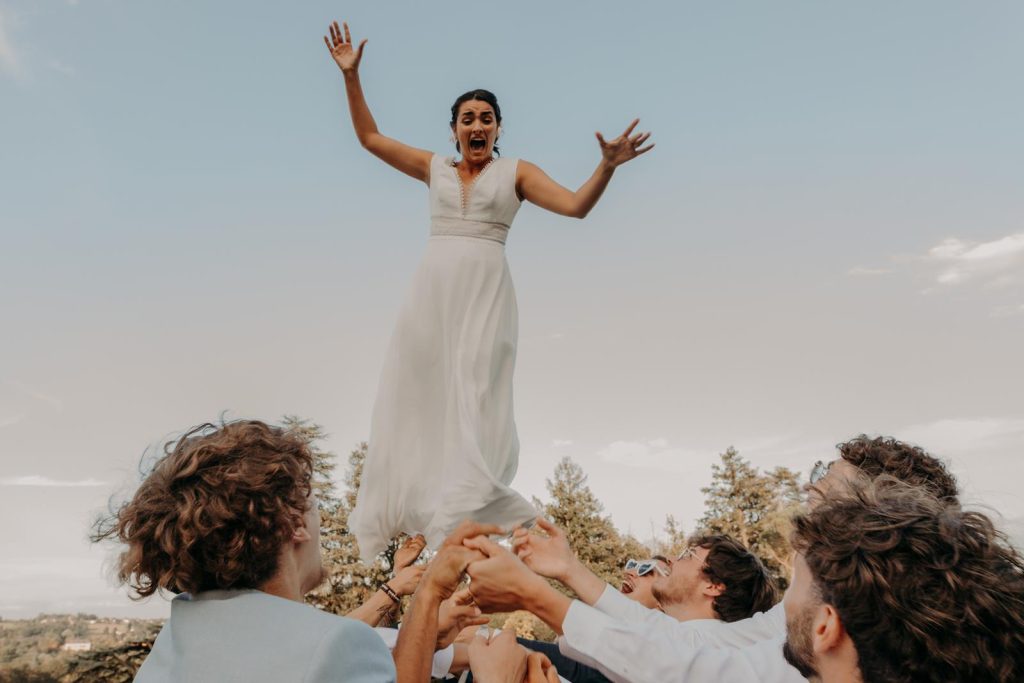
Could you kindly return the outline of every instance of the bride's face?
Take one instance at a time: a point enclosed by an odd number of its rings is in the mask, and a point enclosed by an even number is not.
[[[472,163],[484,163],[490,158],[499,132],[499,126],[493,109],[490,104],[477,100],[471,100],[463,103],[460,107],[453,132],[459,144],[463,158]]]

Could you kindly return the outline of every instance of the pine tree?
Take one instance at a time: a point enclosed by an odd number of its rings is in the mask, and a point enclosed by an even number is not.
[[[658,554],[668,558],[676,558],[687,546],[687,535],[673,515],[667,515],[664,528],[665,539],[658,541],[656,549]]]
[[[643,547],[632,538],[633,545],[629,545],[618,532],[609,517],[602,514],[604,507],[586,484],[587,478],[580,466],[566,456],[556,466],[553,479],[547,480],[547,489],[552,501],[543,506],[543,513],[550,520],[565,531],[571,547],[581,561],[596,574],[613,585],[618,586],[621,579],[621,568],[632,551]]]
[[[321,542],[324,565],[327,569],[327,581],[307,596],[307,602],[327,611],[344,615],[364,602],[389,578],[395,552],[402,539],[393,540],[385,551],[378,556],[372,565],[366,565],[360,560],[357,542],[348,527],[349,516],[355,504],[363,466],[367,451],[367,443],[361,443],[350,453],[345,474],[345,490],[339,498],[335,493],[332,476],[336,468],[336,456],[320,447],[325,435],[320,425],[292,416],[285,416],[283,423],[285,427],[305,440],[311,450],[314,460],[314,474],[313,485],[320,503],[321,519]]]
[[[705,514],[698,522],[699,532],[730,535],[760,557],[770,571],[786,583],[790,572],[789,521],[795,508],[801,501],[799,475],[783,467],[778,467],[768,474],[762,474],[739,455],[734,448],[730,447],[721,456],[721,464],[714,465],[711,485],[702,489],[705,496]]]

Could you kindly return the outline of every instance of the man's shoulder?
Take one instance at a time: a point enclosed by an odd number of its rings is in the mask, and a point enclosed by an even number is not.
[[[384,681],[394,680],[393,665],[384,641],[367,625],[356,620],[322,611],[310,605],[254,591],[225,591],[176,598],[172,605],[172,613],[140,672],[139,681],[193,680],[201,681],[243,680],[261,681],[309,680]],[[344,671],[346,676],[332,678],[332,672]]]

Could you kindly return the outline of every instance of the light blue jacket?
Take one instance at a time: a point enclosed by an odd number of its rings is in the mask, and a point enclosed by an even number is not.
[[[172,601],[171,617],[164,626],[135,679],[136,683],[289,683],[393,683],[397,677],[389,649],[374,630],[362,622],[324,612],[307,605],[257,591],[234,591],[208,591],[191,596],[182,593]]]

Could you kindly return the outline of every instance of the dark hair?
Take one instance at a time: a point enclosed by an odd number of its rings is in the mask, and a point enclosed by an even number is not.
[[[759,558],[729,535],[697,535],[689,540],[689,545],[709,550],[701,571],[713,582],[724,585],[724,591],[714,599],[712,607],[717,617],[726,622],[732,622],[747,618],[758,612],[765,612],[779,601],[779,592],[775,581]]]
[[[837,446],[842,458],[873,479],[882,475],[887,475],[913,486],[924,488],[939,499],[948,503],[957,503],[959,491],[956,480],[943,463],[919,447],[904,443],[890,437],[871,438],[865,435],[861,435]]]
[[[490,105],[494,112],[496,121],[500,125],[502,121],[501,111],[495,95],[490,91],[483,89],[473,89],[459,96],[455,101],[451,108],[451,114],[450,127],[454,129],[456,125],[459,112],[462,104],[469,101],[481,101]],[[493,147],[495,155],[500,156],[500,150],[496,143]],[[456,139],[456,151],[461,152],[459,143]]]
[[[825,500],[818,507],[795,517],[792,543],[808,565],[820,600],[834,607],[856,648],[862,679],[867,682],[956,681],[1024,681],[1024,561],[983,513],[968,512],[939,500],[925,490],[884,475],[871,484],[856,487],[849,494]]]
[[[257,588],[277,571],[280,551],[295,529],[303,524],[302,515],[308,508],[313,460],[306,443],[292,432],[251,419],[214,425],[208,423],[193,428],[179,440],[166,443],[163,454],[130,500],[96,525],[93,542],[115,537],[128,546],[118,560],[118,578],[142,598],[163,589],[176,593],[216,589]]]

